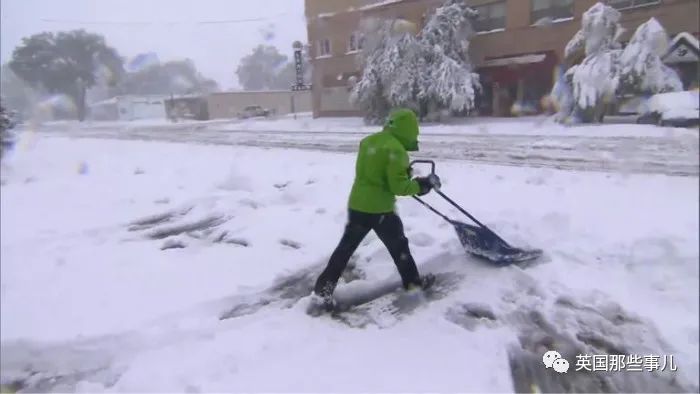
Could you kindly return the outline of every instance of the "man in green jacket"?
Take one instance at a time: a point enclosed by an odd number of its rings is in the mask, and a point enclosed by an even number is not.
[[[418,120],[414,112],[408,109],[398,109],[391,113],[382,131],[366,137],[360,142],[355,169],[355,177],[349,198],[348,211],[348,220],[343,234],[325,269],[318,278],[314,288],[315,302],[322,302],[328,310],[333,307],[333,294],[338,281],[350,258],[369,231],[374,230],[389,252],[399,272],[405,289],[422,288],[426,285],[420,276],[410,251],[401,220],[395,211],[396,196],[423,195],[440,186],[440,179],[435,175],[410,179],[408,151],[418,151]]]

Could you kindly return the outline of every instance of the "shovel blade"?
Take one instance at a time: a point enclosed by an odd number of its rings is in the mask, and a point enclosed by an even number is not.
[[[456,221],[451,221],[454,227],[460,241],[466,252],[498,264],[506,264],[527,262],[539,258],[542,254],[542,250],[538,249],[523,249],[510,246],[505,243],[491,232],[483,228],[468,224]]]

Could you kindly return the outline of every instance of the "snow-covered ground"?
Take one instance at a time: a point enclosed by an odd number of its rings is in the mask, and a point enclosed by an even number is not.
[[[698,130],[660,127],[648,125],[612,124],[596,126],[565,127],[554,123],[546,117],[502,119],[477,118],[463,124],[443,125],[424,125],[421,129],[421,150],[416,157],[467,160],[475,163],[601,171],[623,171],[633,173],[656,173],[676,175],[698,175],[700,163],[700,151],[698,141]],[[360,138],[378,128],[364,126],[359,118],[329,118],[311,119],[307,116],[294,119],[231,121],[152,125],[99,123],[89,123],[78,126],[68,123],[46,125],[37,129],[23,129],[22,133],[94,138],[156,140],[205,144],[237,145],[339,152],[353,152]]]
[[[354,169],[353,154],[158,142],[60,138],[24,133],[17,149],[5,158],[1,199],[1,325],[3,382],[20,381],[31,390],[139,392],[512,392],[519,381],[508,362],[514,348],[535,356],[537,371],[546,372],[540,358],[547,343],[575,364],[572,352],[674,355],[679,383],[668,383],[668,373],[634,372],[611,374],[610,379],[628,391],[654,388],[668,392],[679,386],[698,391],[698,177],[562,171],[545,168],[519,168],[437,160],[444,191],[511,243],[544,248],[546,255],[539,264],[495,268],[465,255],[451,227],[409,198],[398,203],[420,271],[448,272],[460,281],[447,295],[400,319],[373,309],[348,322],[306,316],[304,309],[309,286],[336,245],[345,221],[344,208]],[[394,265],[375,235],[369,235],[339,291],[396,277]],[[456,218],[461,216],[433,195],[426,198]],[[236,307],[237,317],[219,321],[220,315]],[[585,374],[570,373],[562,377],[574,381]]]

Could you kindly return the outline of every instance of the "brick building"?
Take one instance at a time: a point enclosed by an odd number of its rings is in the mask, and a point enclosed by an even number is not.
[[[481,77],[484,92],[478,101],[480,114],[501,116],[509,115],[513,102],[534,103],[536,108],[541,98],[552,89],[556,67],[578,59],[563,59],[564,47],[581,26],[581,15],[598,0],[464,0],[471,6],[480,11],[480,19],[474,24],[478,34],[471,40],[470,57]],[[364,18],[377,17],[401,19],[412,23],[416,30],[421,28],[429,14],[443,0],[305,0],[308,35],[313,66],[313,81],[312,103],[314,116],[356,116],[360,114],[349,102],[349,77],[361,75],[356,56],[363,42],[358,33],[360,23]],[[657,18],[672,38],[686,32],[686,37],[698,39],[700,4],[699,0],[602,0],[622,11],[621,23],[626,30],[621,41],[627,41],[639,25],[652,17]],[[694,62],[676,68],[684,71],[683,80],[697,81],[697,58]]]

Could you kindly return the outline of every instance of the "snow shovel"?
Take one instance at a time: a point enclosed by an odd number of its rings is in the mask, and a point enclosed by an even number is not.
[[[541,249],[523,249],[511,246],[504,240],[494,232],[475,218],[451,199],[438,189],[432,189],[439,195],[456,208],[472,220],[477,226],[465,223],[451,219],[418,197],[413,196],[417,201],[448,222],[453,226],[461,243],[467,252],[473,255],[501,265],[506,265],[514,263],[521,263],[531,261],[540,257],[543,252]],[[415,160],[410,163],[409,167],[412,171],[412,165],[419,163],[431,164],[431,174],[435,174],[435,163],[430,160]]]

